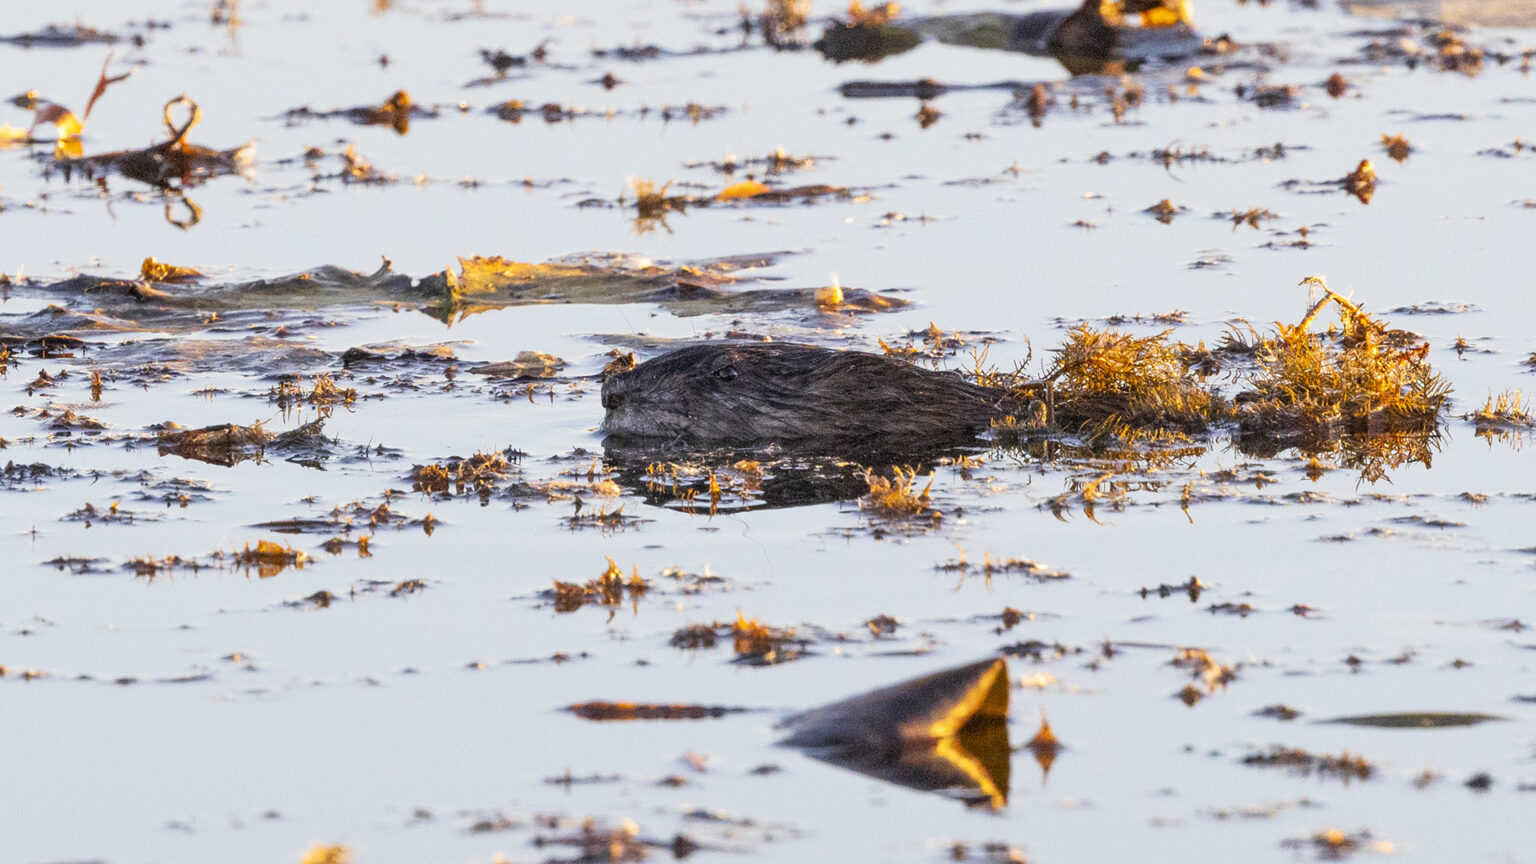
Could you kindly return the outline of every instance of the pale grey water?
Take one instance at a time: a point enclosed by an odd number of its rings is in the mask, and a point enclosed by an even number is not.
[[[313,843],[346,843],[360,862],[544,860],[578,852],[533,844],[535,813],[638,823],[646,837],[694,836],[700,860],[942,860],[951,841],[1013,843],[1035,861],[1313,858],[1281,844],[1329,828],[1370,832],[1404,860],[1532,861],[1534,636],[1502,625],[1534,616],[1531,452],[1481,439],[1454,417],[1432,467],[1405,465],[1374,486],[1341,468],[1311,482],[1294,454],[1252,461],[1222,444],[1090,522],[1077,499],[1063,522],[1045,505],[1095,466],[986,463],[971,481],[940,468],[933,490],[949,517],[938,530],[876,538],[853,502],[712,517],[647,506],[632,493],[606,504],[650,521],[617,533],[565,527],[572,503],[395,498],[396,511],[443,520],[435,531],[379,529],[369,559],[321,552],[322,535],[277,535],[251,527],[409,488],[409,465],[477,450],[519,447],[526,477],[545,481],[602,453],[595,384],[580,398],[501,401],[471,375],[334,411],[327,435],[399,449],[400,457],[308,468],[277,458],[224,469],[120,442],[70,448],[29,414],[63,402],[131,437],[156,422],[298,424],[263,398],[272,380],[230,369],[149,386],[113,385],[92,405],[82,370],[48,394],[27,395],[29,381],[72,362],[21,358],[3,381],[23,415],[0,413],[5,460],[111,473],[0,490],[0,543],[7,560],[0,623],[6,792],[0,794],[0,861],[297,861]],[[844,80],[1068,81],[1054,61],[931,44],[872,66],[759,50],[626,62],[591,58],[592,46],[733,47],[735,2],[589,3],[567,19],[544,4],[484,3],[505,18],[449,20],[469,4],[243,3],[238,31],[209,26],[206,4],[7,3],[3,34],[74,21],[128,32],[127,20],[168,20],[141,49],[118,45],[113,69],[138,71],[103,97],[85,131],[87,154],[157,142],[161,104],[186,91],[204,110],[191,141],[220,149],[257,138],[256,172],[191,188],[204,220],[186,232],[163,222],[159,197],[115,176],[105,201],[86,183],[44,178],[26,148],[0,149],[0,272],[52,281],[77,272],[131,277],[148,254],[229,280],[275,276],[322,264],[425,275],[473,253],[533,261],[593,249],[677,261],[784,249],[766,285],[903,290],[911,309],[858,319],[783,314],[677,316],[653,304],[531,306],[480,313],[448,327],[413,310],[331,309],[297,338],[329,352],[380,341],[460,341],[461,366],[540,349],[594,374],[609,344],[637,332],[681,339],[735,328],[866,348],[927,326],[994,333],[999,364],[1055,347],[1062,322],[1186,309],[1180,339],[1216,341],[1230,318],[1295,321],[1306,308],[1300,278],[1318,273],[1377,313],[1426,301],[1475,307],[1465,314],[1384,316],[1425,336],[1462,412],[1530,379],[1533,151],[1509,146],[1536,136],[1532,81],[1515,62],[1477,76],[1348,63],[1382,21],[1284,4],[1205,3],[1194,11],[1203,32],[1286,47],[1263,75],[1233,68],[1189,95],[1178,71],[1143,76],[1149,102],[1116,125],[1099,96],[1112,79],[1069,81],[1038,130],[1003,91],[955,92],[935,100],[940,122],[920,131],[915,99],[843,100]],[[1044,782],[1026,752],[1016,755],[1010,805],[994,814],[842,771],[772,746],[777,715],[962,662],[1031,637],[1086,649],[1046,664],[1012,660],[1014,680],[1048,672],[1056,683],[1014,691],[1013,741],[1027,741],[1043,708],[1067,747]],[[723,187],[725,178],[686,162],[768,153],[826,157],[790,180],[867,189],[871,200],[697,209],[637,236],[630,211],[576,205],[617,196],[630,176]],[[739,610],[770,624],[847,634],[782,667],[732,666],[728,646],[689,654],[666,645],[677,627],[733,619]],[[0,47],[0,97],[33,89],[79,110],[107,50]],[[309,552],[313,563],[266,580],[230,567],[142,580],[120,567],[129,556],[196,556],[276,538]],[[599,575],[607,557],[660,583],[636,608],[557,615],[535,591]],[[696,124],[630,116],[506,124],[480,109],[512,97],[625,111],[691,101],[728,110]],[[555,710],[588,699],[743,705],[769,709],[702,722],[591,724]],[[413,122],[408,135],[333,119],[284,126],[282,111],[377,103],[401,86],[444,115]],[[1274,744],[1371,758],[1378,777],[1354,784],[1238,764]],[[312,179],[297,157],[348,142],[400,184],[373,188]],[[1315,724],[1330,717],[1397,711],[1483,711],[1508,721],[1427,731]],[[1177,646],[1203,646],[1241,677],[1190,709],[1174,697],[1188,674],[1167,665]],[[1074,577],[1050,583],[936,572],[959,547],[968,555],[1035,558]],[[1382,177],[1373,203],[1282,189],[1283,181],[1336,179],[1369,156]],[[1197,472],[1242,465],[1274,476],[1180,511],[1180,490]],[[479,47],[524,53],[547,38],[553,64],[483,89]],[[140,471],[212,484],[186,509],[133,499]],[[1258,79],[1304,87],[1299,108],[1263,111],[1232,92]],[[682,595],[660,573],[670,566],[727,577],[729,587]],[[1174,145],[1231,159],[1163,168],[1136,154]],[[84,502],[136,511],[132,525],[63,521]],[[1137,593],[1195,575],[1211,587],[1198,603]],[[62,555],[106,558],[101,575],[71,575],[41,563]],[[1260,248],[1274,234],[1307,224],[1317,245],[1303,251]],[[1258,232],[1210,215],[1253,206],[1280,214]],[[1536,33],[1474,30],[1472,40],[1528,51]],[[1403,166],[1386,159],[1377,139],[1403,131],[1417,149]],[[904,622],[893,640],[871,642],[862,622],[883,612]],[[693,806],[756,822],[738,831],[684,817]],[[1164,197],[1191,209],[1166,227],[1140,211]],[[47,302],[13,289],[0,325]],[[1005,634],[992,632],[1005,605],[1039,614]],[[326,610],[284,607],[323,588],[344,598]],[[905,14],[952,14],[983,5],[912,2]],[[1290,724],[1251,715],[1281,701],[1306,712]],[[565,772],[622,779],[567,788],[542,782]],[[1338,69],[1356,88],[1332,101],[1319,83]],[[520,823],[499,835],[468,830],[498,812]],[[1088,668],[1102,640],[1138,646]],[[1208,612],[1215,602],[1251,602],[1247,618]],[[386,588],[411,577],[430,587],[397,599]],[[1496,781],[1485,795],[1461,784],[1484,770]],[[609,92],[589,82],[610,71],[629,82]],[[1493,353],[1454,354],[1458,334]],[[1283,161],[1245,158],[1282,141]],[[1428,768],[1444,778],[1422,790],[1410,782]],[[690,751],[710,757],[704,774],[681,761]],[[25,128],[27,113],[7,107],[0,120]],[[1072,90],[1093,110],[1064,110]]]

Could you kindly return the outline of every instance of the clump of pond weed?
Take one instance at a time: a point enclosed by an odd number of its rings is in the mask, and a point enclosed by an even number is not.
[[[691,624],[674,632],[669,641],[670,645],[681,650],[697,650],[714,648],[719,640],[730,637],[736,662],[750,665],[770,665],[800,659],[811,640],[798,635],[795,629],[768,626],[754,618],[748,618],[738,610],[737,619],[731,623]]]
[[[1317,832],[1306,838],[1288,838],[1279,844],[1284,848],[1295,851],[1311,848],[1320,860],[1336,861],[1345,859],[1365,849],[1373,851],[1392,851],[1394,847],[1390,842],[1375,840],[1373,834],[1368,830],[1363,830],[1354,834],[1348,834],[1337,828],[1329,828]]]
[[[645,521],[639,517],[625,514],[623,505],[611,511],[605,505],[594,511],[589,508],[584,512],[579,511],[564,518],[563,522],[572,530],[583,528],[596,528],[604,532],[612,532],[634,527]]]
[[[1082,324],[1070,331],[1042,377],[1025,375],[1023,363],[1010,372],[987,367],[984,352],[975,355],[975,383],[1008,392],[991,424],[996,437],[1007,446],[1044,436],[1076,434],[1093,450],[1126,445],[1143,454],[1192,439],[1235,420],[1242,452],[1266,457],[1293,446],[1308,455],[1338,452],[1340,466],[1361,471],[1362,478],[1374,482],[1405,462],[1430,463],[1451,389],[1427,362],[1428,344],[1415,334],[1388,328],[1354,303],[1327,288],[1321,277],[1310,277],[1301,283],[1324,292],[1296,325],[1277,323],[1270,333],[1233,328],[1222,344],[1210,349],[1171,339],[1168,331],[1144,336]],[[1481,427],[1518,426],[1526,405],[1508,393],[1486,406]],[[1227,366],[1243,387],[1231,404],[1206,382]],[[1339,321],[1320,334],[1312,331],[1313,322],[1329,306],[1336,308]]]
[[[1110,330],[1096,330],[1084,324],[1069,332],[1067,342],[1055,352],[1054,367],[1049,377],[1055,377],[1055,413],[1057,421],[1087,433],[1090,439],[1114,438],[1124,441],[1184,440],[1192,433],[1204,432],[1226,415],[1226,403],[1205,384],[1189,362],[1192,348],[1169,337],[1169,330],[1146,337]]]
[[[924,487],[919,491],[916,486],[917,472],[913,467],[892,466],[892,476],[886,477],[869,468],[864,471],[864,478],[868,486],[868,493],[858,501],[860,509],[878,517],[889,519],[905,519],[920,518],[938,522],[942,517],[941,513],[932,506],[930,493],[935,475],[930,474]]]
[[[1128,443],[1184,442],[1193,434],[1205,432],[1228,415],[1227,403],[1204,382],[1206,367],[1200,360],[1208,354],[1203,345],[1193,348],[1169,337],[1170,330],[1144,337],[1112,329],[1097,329],[1084,324],[1071,330],[1044,377],[1032,380],[1019,368],[1012,372],[978,371],[978,383],[1008,389],[1017,409],[992,424],[999,432],[1072,431],[1094,442],[1117,440]]]
[[[1204,685],[1203,689],[1193,681],[1188,684],[1175,695],[1188,706],[1192,707],[1206,696],[1225,689],[1226,685],[1238,677],[1236,665],[1223,664],[1213,658],[1206,649],[1185,647],[1179,650],[1170,665],[1188,671],[1192,678]]]
[[[1367,780],[1372,778],[1376,771],[1375,766],[1365,758],[1345,751],[1336,756],[1323,754],[1315,754],[1302,749],[1276,746],[1269,751],[1249,754],[1242,759],[1242,764],[1257,767],[1280,767],[1297,774],[1308,776],[1339,777],[1347,783],[1351,780]]]
[[[666,223],[666,215],[671,212],[685,212],[690,200],[688,196],[671,196],[667,194],[673,184],[670,180],[658,188],[653,180],[631,177],[628,181],[629,190],[634,196],[636,209],[635,230],[637,234],[644,234],[654,230],[658,226],[670,230]],[[621,194],[618,202],[621,207],[625,205],[625,196]]]
[[[253,547],[248,541],[242,549],[234,552],[232,559],[235,565],[256,570],[259,578],[268,578],[276,576],[284,569],[290,566],[301,570],[309,558],[305,552],[265,539],[259,539]]]
[[[1053,569],[1037,561],[1020,558],[994,558],[990,551],[984,552],[983,559],[979,564],[968,561],[965,549],[960,547],[958,557],[936,564],[934,569],[940,572],[958,574],[962,580],[972,576],[982,576],[988,589],[992,587],[993,576],[1002,575],[1019,575],[1040,583],[1070,579],[1071,573]]]
[[[637,565],[630,576],[626,577],[613,559],[607,558],[607,568],[596,578],[583,583],[568,583],[555,580],[552,588],[541,592],[540,596],[553,601],[556,612],[561,613],[573,612],[586,605],[596,605],[616,607],[622,604],[627,596],[632,601],[636,601],[654,587],[652,582],[640,577]]]
[[[478,452],[471,457],[413,466],[410,476],[414,490],[434,494],[464,493],[467,489],[484,496],[489,494],[496,482],[506,478],[514,469],[504,452],[494,451],[489,453]]]
[[[356,401],[358,395],[355,389],[338,385],[329,373],[324,373],[317,376],[308,392],[302,387],[302,379],[284,377],[275,387],[269,388],[268,397],[269,401],[275,402],[281,410],[286,411],[302,403],[307,403],[316,407],[327,408],[338,404],[349,405]]]
[[[1429,436],[1436,432],[1452,388],[1427,363],[1428,344],[1402,331],[1390,330],[1355,304],[1330,290],[1320,277],[1310,277],[1301,284],[1323,289],[1323,295],[1297,325],[1277,324],[1274,334],[1259,337],[1248,347],[1260,369],[1250,380],[1251,388],[1237,397],[1236,420],[1245,439],[1259,438],[1290,445],[1325,444],[1342,436]],[[1319,313],[1330,304],[1338,310],[1339,324],[1322,334],[1311,333],[1311,325]]]
[[[765,625],[756,619],[748,619],[738,611],[737,621],[730,627],[733,638],[733,649],[739,662],[751,665],[769,665],[796,660],[801,657],[809,640],[797,636],[794,628],[778,628]]]
[[[1512,389],[1496,394],[1490,394],[1484,405],[1477,411],[1464,415],[1464,419],[1470,420],[1475,424],[1476,435],[1487,438],[1506,437],[1511,433],[1536,427],[1536,418],[1530,414],[1530,402],[1519,389]]]
[[[246,459],[259,458],[272,435],[264,430],[261,421],[248,426],[240,426],[236,424],[220,424],[188,430],[170,422],[155,427],[157,448],[160,455],[174,454],[183,458],[220,465],[231,466]]]

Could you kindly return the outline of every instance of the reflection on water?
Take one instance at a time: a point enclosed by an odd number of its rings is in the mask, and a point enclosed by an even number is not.
[[[781,725],[792,733],[781,743],[807,750],[810,755],[838,766],[908,788],[947,793],[973,804],[998,809],[1007,804],[1011,756],[1007,728],[1010,684],[1005,660],[992,659],[938,672],[792,716]]]

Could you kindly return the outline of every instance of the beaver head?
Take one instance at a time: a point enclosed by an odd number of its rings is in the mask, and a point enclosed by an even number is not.
[[[609,435],[676,438],[697,442],[763,443],[815,439],[857,439],[911,437],[914,445],[934,436],[952,439],[986,430],[999,394],[968,382],[955,373],[924,370],[902,360],[884,356],[785,343],[695,345],[676,350],[609,378],[603,385],[601,398],[606,414],[601,429]]]

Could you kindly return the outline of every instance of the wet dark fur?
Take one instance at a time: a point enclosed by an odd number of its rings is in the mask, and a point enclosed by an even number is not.
[[[680,439],[698,442],[760,443],[817,439],[905,439],[915,447],[934,439],[974,435],[987,429],[991,418],[998,415],[1003,394],[965,381],[958,373],[927,371],[897,358],[788,343],[753,344],[705,344],[682,348],[609,378],[602,387],[602,403],[607,412],[601,430],[615,436]]]

